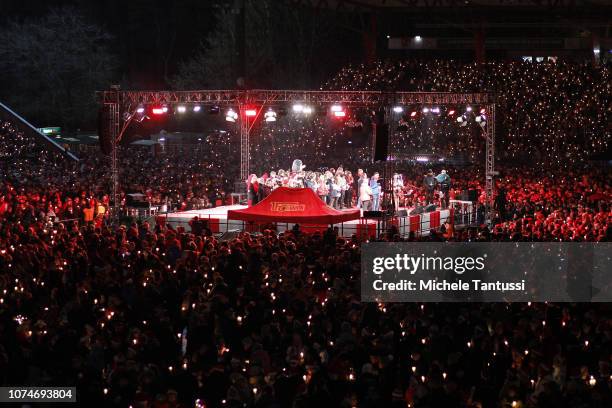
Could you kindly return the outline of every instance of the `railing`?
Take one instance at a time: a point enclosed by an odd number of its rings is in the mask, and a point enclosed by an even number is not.
[[[368,239],[372,237],[379,237],[384,233],[392,231],[404,239],[412,234],[414,237],[428,236],[431,230],[439,231],[447,220],[454,221],[450,216],[440,220],[439,226],[431,227],[431,220],[421,216],[417,229],[409,216],[403,217],[392,216],[386,219],[360,218],[358,222],[346,222],[335,224],[322,224],[314,225],[285,222],[249,222],[217,218],[215,214],[193,214],[193,217],[198,216],[198,220],[204,222],[203,228],[208,228],[214,233],[222,233],[235,231],[258,232],[269,229],[279,232],[290,231],[298,224],[301,232],[306,233],[323,232],[330,228],[337,229],[339,236],[348,237],[355,235],[362,239]],[[175,219],[169,220],[167,213],[152,217],[156,223],[161,221],[165,224],[171,224],[173,228],[181,227],[186,231],[190,231],[192,218]]]

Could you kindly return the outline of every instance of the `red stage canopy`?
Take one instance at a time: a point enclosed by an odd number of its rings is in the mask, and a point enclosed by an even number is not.
[[[282,222],[312,224],[335,224],[360,218],[360,209],[354,209],[343,211],[336,210],[328,206],[309,188],[296,188],[278,187],[270,195],[254,206],[245,209],[228,211],[228,219],[259,222]]]

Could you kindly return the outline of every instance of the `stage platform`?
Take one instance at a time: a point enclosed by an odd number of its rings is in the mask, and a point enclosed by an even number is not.
[[[229,205],[206,209],[167,213],[156,217],[156,223],[166,223],[174,228],[181,227],[188,231],[192,230],[189,223],[196,216],[200,219],[208,221],[208,226],[213,233],[221,233],[238,230],[255,231],[259,230],[259,225],[236,220],[228,220],[227,215],[228,211],[247,208],[243,205]],[[390,222],[397,227],[402,236],[406,236],[413,232],[417,235],[428,235],[431,229],[437,229],[450,218],[452,220],[452,210],[446,209],[402,217],[393,217]],[[338,228],[339,235],[347,238],[353,235],[372,237],[378,236],[382,231],[382,223],[375,219],[367,219],[362,217],[360,219],[332,225]],[[330,225],[322,225],[300,224],[300,229],[305,232],[322,231],[326,230]],[[293,228],[295,223],[275,223],[277,232],[282,232]],[[409,214],[411,209],[407,209]]]

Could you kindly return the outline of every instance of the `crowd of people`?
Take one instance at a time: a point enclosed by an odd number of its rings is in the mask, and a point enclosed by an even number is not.
[[[570,167],[610,147],[611,136],[610,117],[612,72],[609,65],[594,66],[590,64],[559,60],[555,62],[509,62],[465,63],[449,60],[434,60],[420,61],[412,59],[399,61],[381,61],[372,65],[349,66],[342,70],[324,86],[325,89],[344,90],[420,91],[437,92],[490,92],[496,95],[497,134],[501,136],[499,152],[501,158],[530,160],[535,165],[556,163]],[[418,149],[448,157],[460,154],[473,157],[483,150],[478,130],[471,127],[457,128],[456,117],[464,112],[468,107],[456,105],[441,111],[438,118],[432,113],[422,115],[420,106],[409,107],[403,131],[396,132],[391,149],[399,152]],[[472,123],[479,112],[479,107],[474,106],[468,118]],[[411,111],[418,112],[414,118],[410,116]],[[448,115],[450,110],[456,111],[455,115]]]
[[[458,230],[442,228],[423,237],[398,235],[393,229],[379,237],[342,237],[333,229],[308,235],[298,228],[281,234],[269,229],[223,241],[204,227],[193,231],[129,219],[118,225],[109,222],[110,191],[109,160],[96,152],[81,153],[79,163],[68,160],[2,121],[0,129],[0,384],[76,386],[79,405],[130,407],[467,407],[608,407],[612,405],[612,324],[609,304],[528,304],[478,303],[472,304],[360,303],[361,240],[478,242],[611,241],[612,191],[609,168],[585,163],[583,153],[595,153],[610,139],[605,127],[610,99],[608,68],[576,67],[568,63],[459,65],[441,62],[397,63],[343,70],[328,86],[338,89],[495,90],[501,94],[504,155],[517,158],[522,149],[550,145],[565,152],[559,166],[537,166],[543,156],[526,165],[503,160],[496,178],[495,218],[492,224]],[[334,150],[337,139],[324,137],[324,125],[314,125],[296,145],[290,142],[298,130],[275,131],[275,137],[262,136],[260,150],[253,150],[253,165],[262,175],[249,178],[250,199],[257,202],[278,185],[310,187],[331,207],[379,208],[382,169],[369,163],[360,150]],[[155,153],[141,146],[120,149],[120,195],[123,205],[127,193],[142,192],[153,205],[166,203],[179,210],[224,203],[235,179],[229,132],[203,149],[182,153],[169,149]],[[450,199],[474,190],[478,206],[484,203],[484,173],[479,165],[396,163],[392,167],[394,193],[408,207],[432,201],[431,182]],[[577,128],[590,130],[583,134],[567,133],[559,118],[565,117]],[[514,122],[518,108],[534,115],[525,122]],[[289,168],[292,159],[300,157],[306,167]],[[598,139],[580,154],[574,147],[589,141]],[[514,83],[520,77],[529,78],[524,89]],[[545,109],[540,103],[555,104],[556,109]],[[263,169],[286,169],[264,174]],[[551,141],[553,133],[563,142]]]

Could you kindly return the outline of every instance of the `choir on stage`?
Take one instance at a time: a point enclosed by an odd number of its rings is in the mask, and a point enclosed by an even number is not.
[[[253,174],[247,179],[248,205],[255,205],[266,197],[275,189],[279,187],[302,188],[310,188],[324,202],[332,208],[339,209],[358,207],[366,211],[381,211],[384,198],[384,186],[379,173],[375,172],[370,176],[362,169],[358,169],[355,175],[341,166],[320,171],[306,171],[300,161],[299,167],[292,166],[290,170],[282,169],[258,176]],[[448,208],[451,192],[451,180],[445,169],[435,176],[433,170],[429,170],[424,176],[421,186],[408,180],[400,173],[395,173],[390,181],[390,194],[388,202],[396,211],[400,208],[408,208],[433,204],[442,208]]]

